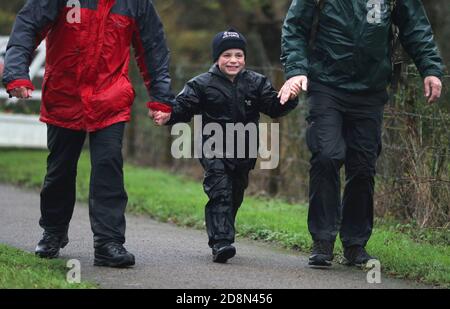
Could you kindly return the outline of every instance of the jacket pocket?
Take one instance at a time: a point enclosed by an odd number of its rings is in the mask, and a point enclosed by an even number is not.
[[[112,83],[109,87],[93,95],[89,101],[88,105],[88,109],[90,113],[90,118],[102,121],[115,117],[120,114],[124,114],[128,115],[130,112],[130,108],[135,98],[135,94],[132,86],[128,79],[125,75],[121,75],[116,82]]]

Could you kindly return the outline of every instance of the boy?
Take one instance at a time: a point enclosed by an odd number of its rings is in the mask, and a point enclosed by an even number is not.
[[[246,39],[235,30],[231,29],[225,32],[218,33],[215,37],[212,44],[214,64],[208,72],[200,75],[188,82],[184,89],[178,96],[172,113],[154,112],[150,110],[150,115],[158,125],[166,124],[170,125],[182,122],[189,122],[195,114],[201,114],[203,127],[214,122],[224,129],[227,124],[258,124],[260,112],[276,118],[287,114],[297,106],[298,102],[293,100],[296,96],[292,95],[290,99],[285,105],[281,105],[277,93],[266,76],[245,69],[246,51]],[[244,192],[248,185],[248,179],[249,171],[253,169],[257,160],[249,155],[248,148],[250,139],[259,137],[255,136],[245,136],[245,155],[238,159],[233,152],[214,149],[216,157],[210,158],[201,157],[200,161],[205,171],[204,189],[209,198],[205,212],[206,226],[209,239],[209,245],[212,249],[213,261],[217,263],[224,263],[235,255],[236,249],[232,245],[235,239],[235,220],[237,212],[243,200]],[[207,140],[211,136],[203,136],[203,146]]]

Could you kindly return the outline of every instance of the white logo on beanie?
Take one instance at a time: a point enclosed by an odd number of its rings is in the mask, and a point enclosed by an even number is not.
[[[222,39],[235,38],[240,38],[239,34],[236,32],[224,32]]]

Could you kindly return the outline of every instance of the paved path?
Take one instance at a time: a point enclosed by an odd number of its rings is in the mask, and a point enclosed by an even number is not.
[[[382,277],[382,284],[368,284],[365,272],[337,264],[330,270],[318,270],[307,268],[307,258],[294,252],[247,240],[237,239],[237,256],[224,265],[212,263],[205,232],[177,227],[173,225],[156,222],[146,217],[127,215],[127,248],[136,255],[137,264],[134,268],[122,270],[93,267],[93,258],[92,239],[87,206],[77,205],[69,233],[70,244],[60,252],[63,259],[77,259],[81,261],[82,279],[97,282],[104,288],[133,288],[206,289],[210,288],[229,289],[238,288],[242,289],[357,288],[427,288],[409,281],[397,280]],[[39,213],[39,193],[27,191],[6,185],[0,185],[0,242],[32,252],[42,233],[38,225]]]

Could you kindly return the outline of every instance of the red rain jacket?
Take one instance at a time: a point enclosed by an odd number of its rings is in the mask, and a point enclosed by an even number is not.
[[[34,51],[41,41],[46,38],[47,49],[45,73],[42,89],[41,121],[50,124],[70,129],[92,132],[102,129],[116,123],[130,121],[130,109],[136,95],[128,77],[128,70],[130,58],[130,46],[134,47],[137,61],[151,99],[148,105],[154,109],[170,112],[173,101],[170,85],[169,64],[169,54],[161,22],[150,0],[83,0],[79,1],[55,0],[29,0],[18,14],[7,48],[3,81],[8,92],[15,88],[22,86],[34,89],[29,77],[29,67]],[[81,6],[78,23],[76,10],[72,5],[78,2]]]

